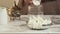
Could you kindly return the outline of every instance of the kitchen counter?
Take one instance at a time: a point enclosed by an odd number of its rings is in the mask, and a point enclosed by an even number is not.
[[[27,27],[26,22],[28,20],[28,18],[26,18],[26,17],[29,17],[27,16],[25,17],[24,15],[24,18],[23,17],[21,17],[21,20],[9,21],[9,23],[7,25],[0,25],[0,31],[2,33],[2,32],[5,32],[8,33],[9,32],[9,33],[59,33],[60,32],[60,24],[58,25],[57,24],[53,25],[51,27],[45,30],[32,30]],[[26,19],[25,18],[26,18]]]
[[[10,32],[9,33],[13,32],[14,34],[14,32],[17,33],[59,33],[60,31],[60,25],[53,25],[49,28],[45,30],[33,30],[29,29],[26,25],[15,26],[17,25],[14,26],[10,25],[6,26],[8,25],[0,25],[0,32],[8,32],[6,33]]]

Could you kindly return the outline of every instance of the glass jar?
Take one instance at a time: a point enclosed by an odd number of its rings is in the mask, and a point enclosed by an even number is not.
[[[40,6],[29,6],[28,14],[33,15],[43,15],[43,9],[42,5]]]
[[[38,0],[36,3],[36,0],[32,0],[32,4],[31,4],[28,6],[28,13],[29,15],[42,15],[43,14],[43,6],[40,4],[41,0]],[[37,2],[38,2],[38,3]],[[38,4],[38,5],[37,5]]]

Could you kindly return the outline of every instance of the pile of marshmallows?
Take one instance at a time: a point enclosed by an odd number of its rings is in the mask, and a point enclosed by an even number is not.
[[[51,19],[44,19],[44,18],[40,16],[36,16],[33,15],[29,16],[29,19],[28,26],[31,28],[39,29],[43,27],[42,25],[45,24],[43,25],[51,24]]]

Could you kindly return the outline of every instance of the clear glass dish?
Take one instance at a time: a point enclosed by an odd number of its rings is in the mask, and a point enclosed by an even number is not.
[[[38,15],[30,15],[29,18],[28,25],[27,25],[30,29],[34,29],[35,30],[36,29],[37,30],[41,29],[39,30],[43,29],[47,29],[50,28],[51,24],[52,26],[52,22],[49,16],[48,18],[46,15],[46,17]]]

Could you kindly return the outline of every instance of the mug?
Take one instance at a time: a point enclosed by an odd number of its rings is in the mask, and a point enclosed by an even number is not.
[[[0,7],[0,24],[5,24],[3,25],[8,24],[8,18],[7,9],[4,7]]]

